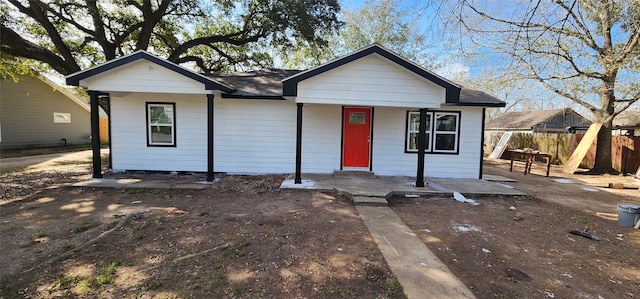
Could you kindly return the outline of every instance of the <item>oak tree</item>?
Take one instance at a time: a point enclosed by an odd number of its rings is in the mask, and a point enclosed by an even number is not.
[[[554,93],[584,107],[593,113],[595,122],[603,122],[603,127],[598,134],[596,156],[593,173],[613,172],[611,157],[611,137],[612,119],[639,101],[640,97],[640,0],[527,0],[511,1],[507,4],[481,0],[461,0],[456,2],[455,18],[467,33],[467,38],[477,46],[476,50],[494,57],[493,63],[502,64],[504,73],[522,80],[533,80]]]
[[[190,63],[204,72],[221,72],[272,64],[268,49],[276,44],[282,51],[299,41],[320,46],[326,45],[325,37],[340,26],[337,16],[340,10],[337,0],[260,0],[238,1],[225,0],[211,1],[189,0],[116,0],[108,1],[86,0],[7,0],[0,3],[0,35],[2,58],[5,62],[8,56],[24,58],[43,63],[62,75],[67,75],[95,65],[138,50],[149,50],[177,64]]]

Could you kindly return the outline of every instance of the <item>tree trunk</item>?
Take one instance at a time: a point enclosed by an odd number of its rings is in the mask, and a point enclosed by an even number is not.
[[[597,139],[596,151],[594,167],[591,169],[590,173],[597,174],[613,173],[614,171],[612,164],[612,150],[611,148],[612,138],[611,134],[612,130],[612,120],[604,122],[598,134]]]
[[[596,121],[604,121],[602,126],[598,134],[594,167],[593,167],[590,172],[595,174],[616,173],[612,166],[612,151],[611,146],[612,142],[612,138],[611,134],[613,126],[613,120],[610,116],[615,112],[614,108],[615,98],[614,91],[615,79],[617,74],[617,70],[612,70],[606,78],[608,80],[603,80],[600,97],[601,98],[602,108],[600,111],[596,111]]]

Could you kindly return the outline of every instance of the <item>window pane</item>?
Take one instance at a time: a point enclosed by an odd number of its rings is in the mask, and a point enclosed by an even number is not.
[[[457,116],[455,115],[448,115],[438,114],[437,117],[436,126],[436,130],[439,131],[450,131],[455,132],[456,130],[456,120]]]
[[[417,150],[417,133],[410,133],[409,136],[409,149],[412,150]]]
[[[432,115],[428,114],[426,116],[426,131],[429,132],[430,130],[431,118],[430,120],[431,116]]]
[[[412,131],[418,131],[419,129],[419,114],[415,113],[410,113],[409,116],[409,130]]]
[[[151,106],[150,109],[150,122],[153,124],[171,124],[173,123],[172,116],[173,118],[172,108],[169,106]]]
[[[445,150],[454,151],[455,149],[456,135],[454,134],[436,134],[435,137],[436,137],[435,144],[435,150]]]
[[[172,144],[173,142],[172,131],[172,127],[170,126],[153,126],[152,124],[151,129],[151,143],[167,143]]]
[[[420,116],[419,113],[410,113],[409,118],[409,130],[412,131],[419,131]],[[427,114],[426,117],[426,131],[429,132],[430,130],[430,122],[431,124],[430,118],[431,114]]]
[[[366,123],[365,118],[365,113],[363,112],[350,112],[349,115],[349,124],[364,124]]]
[[[418,138],[417,133],[410,133],[409,136],[408,146],[408,150],[417,150],[418,148]],[[429,146],[430,134],[426,134],[425,147],[426,150],[429,150]]]

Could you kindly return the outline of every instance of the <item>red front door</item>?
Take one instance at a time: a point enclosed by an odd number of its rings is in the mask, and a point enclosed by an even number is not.
[[[343,131],[343,167],[348,168],[369,168],[370,158],[371,111],[371,108],[355,107],[344,107]]]

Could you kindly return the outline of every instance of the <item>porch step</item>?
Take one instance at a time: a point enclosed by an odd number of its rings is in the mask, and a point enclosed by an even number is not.
[[[363,171],[341,170],[334,170],[333,176],[337,178],[367,178],[371,179],[376,178],[375,173],[371,171]]]
[[[353,199],[354,205],[359,206],[387,206],[389,205],[387,200],[383,197],[370,197],[358,196],[354,196]]]

